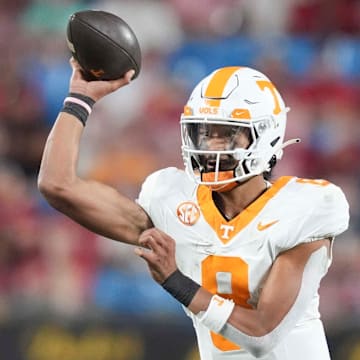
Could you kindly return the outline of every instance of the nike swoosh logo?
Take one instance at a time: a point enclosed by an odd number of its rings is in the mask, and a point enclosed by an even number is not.
[[[264,224],[260,221],[257,226],[257,229],[260,231],[262,231],[270,227],[279,222],[279,220],[275,220]]]
[[[235,115],[238,116],[239,116],[245,113],[247,111],[235,111]]]

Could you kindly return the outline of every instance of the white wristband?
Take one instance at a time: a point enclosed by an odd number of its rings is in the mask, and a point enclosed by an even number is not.
[[[92,108],[84,101],[75,97],[69,96],[70,97],[66,97],[64,101],[64,105],[67,102],[71,102],[79,105],[83,107],[88,113],[90,115],[92,111]]]
[[[235,305],[233,301],[223,298],[215,294],[212,298],[210,303],[205,313],[199,314],[199,321],[208,328],[213,331],[218,333],[223,328],[231,314]]]

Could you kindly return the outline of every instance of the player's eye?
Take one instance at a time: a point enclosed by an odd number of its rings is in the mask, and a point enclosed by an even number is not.
[[[228,127],[224,133],[224,137],[232,138],[233,137],[239,133],[240,132],[238,127]]]
[[[208,126],[204,126],[200,125],[198,131],[199,138],[200,137],[206,137],[210,136],[210,130]]]

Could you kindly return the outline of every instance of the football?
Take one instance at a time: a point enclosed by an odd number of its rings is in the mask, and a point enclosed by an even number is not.
[[[116,15],[108,12],[97,10],[86,10],[77,12],[71,15],[68,21],[67,28],[67,43],[72,55],[78,62],[83,70],[84,77],[88,80],[110,80],[122,78],[125,73],[131,69],[136,70],[133,79],[137,77],[140,71],[141,65],[141,50],[135,33],[125,21]]]

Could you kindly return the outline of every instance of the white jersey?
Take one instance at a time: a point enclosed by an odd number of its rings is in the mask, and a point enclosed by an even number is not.
[[[150,175],[144,183],[139,197],[138,202],[150,216],[155,226],[174,238],[176,242],[176,261],[180,270],[212,293],[231,299],[238,305],[248,308],[256,308],[261,291],[273,262],[280,253],[302,243],[335,236],[343,232],[348,227],[348,204],[341,190],[336,186],[324,180],[310,180],[293,177],[281,177],[272,184],[269,189],[233,219],[227,221],[214,204],[211,191],[208,187],[194,184],[183,171],[175,168],[167,168]],[[304,358],[321,360],[330,358],[318,309],[319,301],[318,293],[314,293],[312,302],[297,325],[272,352],[262,359],[270,360],[287,359],[295,360]],[[206,360],[239,359],[256,359],[247,352],[218,334],[212,333],[198,321],[196,317],[186,310],[193,321],[197,336],[201,359]]]

